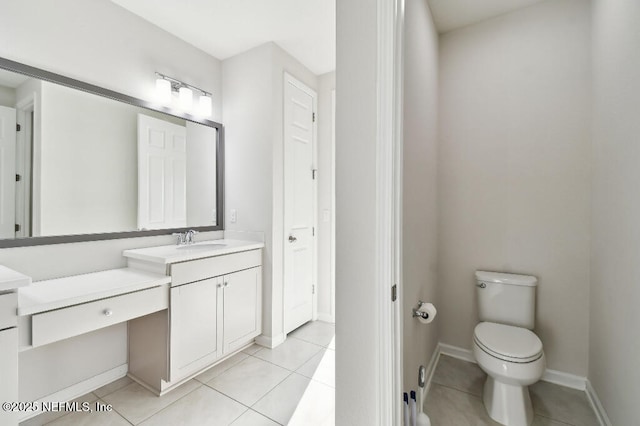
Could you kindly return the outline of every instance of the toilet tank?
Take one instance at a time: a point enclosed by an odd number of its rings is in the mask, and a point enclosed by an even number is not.
[[[480,321],[485,321],[516,326],[530,329],[534,329],[535,317],[535,292],[538,278],[532,276],[482,271],[475,271],[476,285]]]

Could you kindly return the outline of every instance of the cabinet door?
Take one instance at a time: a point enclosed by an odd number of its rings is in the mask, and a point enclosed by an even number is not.
[[[193,373],[207,366],[221,355],[221,350],[218,339],[218,291],[222,284],[220,278],[213,278],[197,282],[171,288],[170,333],[170,381],[174,381]]]
[[[0,402],[18,402],[18,347],[17,343],[18,337],[17,328],[12,328],[6,330],[0,331],[0,383]],[[7,412],[0,410],[0,425],[14,426],[18,424],[18,420],[17,413]]]
[[[223,277],[224,281],[223,291],[224,302],[223,353],[229,353],[248,343],[254,338],[261,333],[262,305],[262,287],[261,283],[262,273],[262,267],[256,267],[227,275]]]

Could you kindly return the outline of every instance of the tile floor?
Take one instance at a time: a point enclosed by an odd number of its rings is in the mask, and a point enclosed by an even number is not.
[[[431,387],[425,399],[425,410],[434,426],[464,426],[497,425],[487,414],[482,401],[482,390],[486,375],[476,364],[443,355],[440,358],[432,380]],[[544,382],[539,382],[530,387],[530,392],[535,415],[533,426],[599,426],[598,422],[584,392]]]
[[[165,425],[200,426],[206,425],[261,426],[285,425],[316,426],[326,426],[335,424],[335,360],[334,325],[318,321],[305,325],[291,333],[283,344],[274,349],[261,348],[255,345],[244,350],[163,396],[159,398],[125,376],[76,400],[89,403],[94,407],[96,402],[113,405],[113,411],[104,413],[45,413],[21,423],[21,426],[47,425],[114,426],[142,425],[147,426]]]

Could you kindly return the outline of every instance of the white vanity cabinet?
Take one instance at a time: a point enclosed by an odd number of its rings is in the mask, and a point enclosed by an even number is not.
[[[156,248],[124,251],[130,265],[156,271],[164,269],[171,278],[168,316],[161,313],[129,322],[129,376],[159,394],[163,394],[251,343],[261,333],[262,305],[262,243],[231,242],[226,240],[222,243],[210,243],[204,247],[221,247],[213,250],[194,248],[173,248],[179,254],[171,258],[172,248]]]
[[[5,403],[18,402],[18,334],[16,326],[17,295],[13,293],[7,294],[0,294],[0,402]],[[17,412],[0,410],[0,425],[18,425],[18,419]]]
[[[261,266],[248,269],[222,276],[173,287],[170,294],[170,354],[169,381],[179,380],[206,367],[222,357],[244,347],[261,333]]]
[[[31,278],[0,265],[0,403],[19,403],[18,396],[18,324],[18,298],[17,289],[31,285]],[[19,412],[0,409],[0,426],[18,426]]]

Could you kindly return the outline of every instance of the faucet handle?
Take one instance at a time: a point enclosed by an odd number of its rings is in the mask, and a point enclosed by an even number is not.
[[[173,233],[172,236],[174,236],[178,237],[177,240],[177,245],[181,245],[185,244],[187,237],[187,233]]]

